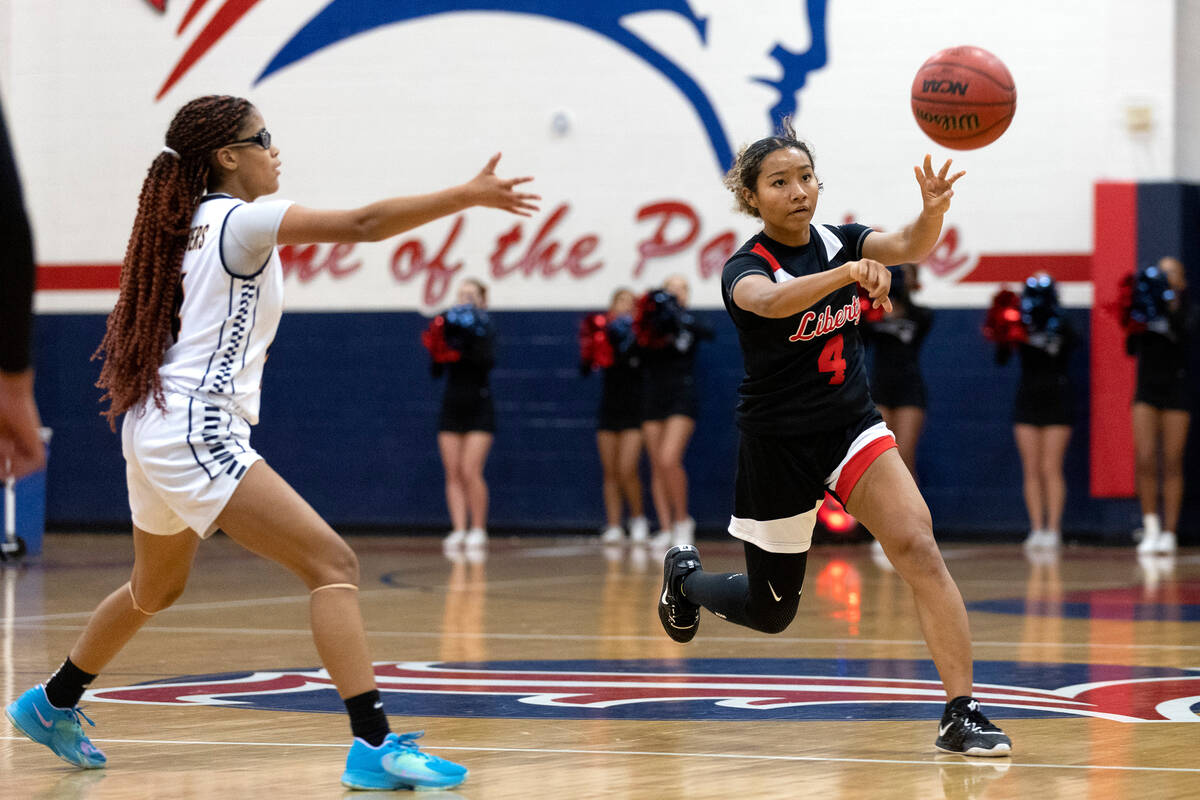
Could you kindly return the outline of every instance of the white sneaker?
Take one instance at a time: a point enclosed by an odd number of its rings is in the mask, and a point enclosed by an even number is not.
[[[443,538],[443,546],[446,548],[456,548],[462,545],[467,536],[467,532],[462,530],[455,530]]]
[[[624,538],[624,530],[619,526],[611,526],[605,529],[601,535],[601,542],[605,544],[617,544],[622,542]]]
[[[669,529],[662,529],[653,534],[650,538],[649,542],[650,546],[665,553],[672,545],[673,532]]]
[[[1158,531],[1150,529],[1144,529],[1141,540],[1138,544],[1136,550],[1139,555],[1149,555],[1158,552],[1159,540],[1162,534]]]
[[[693,518],[688,517],[676,522],[673,527],[671,540],[673,545],[690,545],[694,544],[694,538],[695,522]]]
[[[488,539],[488,535],[486,531],[480,528],[474,528],[466,533],[464,541],[464,546],[471,548],[477,548],[486,546]]]
[[[1175,533],[1171,531],[1162,531],[1157,539],[1155,553],[1160,554],[1174,554],[1177,549],[1177,543]]]
[[[1044,529],[1031,532],[1025,541],[1024,546],[1028,549],[1057,549],[1061,543],[1061,536],[1059,532],[1054,530],[1046,530]]]
[[[1143,514],[1142,536],[1137,548],[1137,554],[1152,554],[1158,552],[1158,543],[1162,533],[1160,517],[1156,513]]]
[[[649,541],[649,527],[648,522],[644,516],[629,519],[629,537],[631,542],[640,544]]]

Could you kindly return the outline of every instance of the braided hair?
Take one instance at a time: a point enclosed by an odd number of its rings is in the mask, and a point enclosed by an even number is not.
[[[811,145],[797,137],[790,117],[785,117],[780,123],[775,135],[760,139],[744,147],[738,152],[735,162],[724,177],[723,183],[735,196],[738,210],[753,217],[760,217],[759,211],[748,203],[743,195],[742,189],[748,189],[752,192],[757,192],[757,181],[761,172],[762,164],[766,157],[777,150],[794,148],[806,154],[815,171],[815,159]],[[818,181],[818,190],[823,189],[823,184]]]
[[[96,387],[105,390],[100,402],[109,401],[109,407],[101,413],[115,431],[116,419],[150,394],[158,408],[165,411],[165,400],[159,372],[164,354],[178,331],[174,326],[182,299],[181,268],[193,215],[209,184],[212,151],[235,140],[254,107],[247,99],[229,96],[208,95],[191,101],[178,110],[166,133],[166,147],[152,162],[141,189],[138,208],[123,263],[118,301],[107,319],[106,333],[92,358],[104,360]]]

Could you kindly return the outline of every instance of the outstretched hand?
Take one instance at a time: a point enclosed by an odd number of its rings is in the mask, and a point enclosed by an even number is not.
[[[508,179],[502,179],[495,174],[495,169],[501,157],[501,153],[495,153],[479,174],[467,184],[473,199],[473,204],[483,206],[501,209],[520,216],[530,216],[540,208],[535,202],[541,199],[538,194],[516,192],[514,186],[531,181],[533,177],[524,177]]]
[[[960,171],[947,178],[952,159],[948,159],[938,172],[934,174],[930,154],[925,155],[923,167],[914,167],[914,172],[918,183],[921,188],[923,204],[923,213],[942,215],[950,208],[950,201],[953,196],[953,184],[964,175],[966,171]]]
[[[867,292],[872,302],[872,308],[882,308],[887,312],[891,312],[893,307],[889,297],[891,281],[891,272],[881,263],[871,259],[864,259],[847,263],[851,278]]]

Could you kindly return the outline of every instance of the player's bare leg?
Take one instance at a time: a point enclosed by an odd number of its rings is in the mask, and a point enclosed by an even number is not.
[[[889,448],[869,466],[847,499],[846,508],[877,537],[897,571],[912,588],[921,629],[948,696],[935,745],[940,750],[961,755],[995,757],[1011,754],[1011,740],[982,713],[978,701],[972,697],[973,671],[972,648],[965,605],[933,538],[930,513],[912,478],[897,451]]]
[[[889,559],[913,591],[922,632],[949,697],[970,695],[972,691],[972,648],[966,611],[962,598],[946,567],[933,536],[930,513],[913,479],[896,450],[892,449],[884,452],[867,468],[847,500],[846,510],[863,523],[882,545]]]
[[[257,461],[247,472],[217,521],[220,528],[235,541],[247,549],[282,565],[298,575],[310,591],[310,618],[314,640],[321,660],[342,697],[349,698],[376,688],[358,601],[359,568],[356,556],[345,542],[290,485],[263,461]]]
[[[169,536],[150,534],[134,526],[133,533],[135,561],[129,583],[116,589],[98,605],[70,652],[70,660],[81,669],[90,673],[100,673],[109,662],[152,616],[173,604],[184,590],[200,539],[190,528]]]
[[[438,445],[444,471],[444,484],[448,510],[450,514],[453,532],[464,534],[467,529],[467,507],[466,492],[462,476],[462,455],[465,436],[451,432],[438,432]]]

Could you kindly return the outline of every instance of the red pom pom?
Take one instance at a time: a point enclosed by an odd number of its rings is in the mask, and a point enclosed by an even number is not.
[[[428,327],[422,334],[421,339],[422,343],[430,353],[432,360],[436,363],[448,363],[460,361],[462,353],[450,347],[445,338],[445,319],[441,314],[433,319]]]
[[[608,338],[606,329],[608,320],[604,314],[596,313],[585,316],[581,323],[579,335],[581,364],[591,370],[604,369],[613,365],[615,359],[612,346]]]
[[[988,311],[983,328],[984,337],[998,345],[1009,345],[1026,342],[1028,338],[1027,331],[1022,320],[1020,305],[1020,297],[1013,291],[1005,289],[996,294]]]

